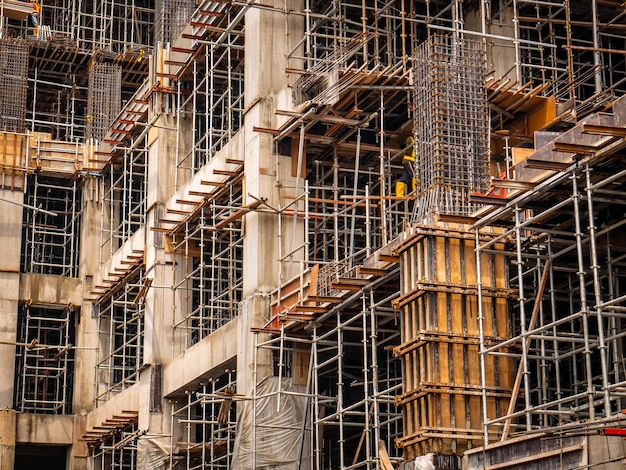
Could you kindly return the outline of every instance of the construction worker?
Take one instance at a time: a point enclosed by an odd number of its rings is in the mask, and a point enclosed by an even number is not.
[[[37,36],[39,25],[40,23],[41,7],[38,3],[34,2],[31,2],[32,7],[33,5],[33,10],[31,14],[31,20],[33,24],[34,28],[33,33],[34,36]]]
[[[396,197],[404,197],[406,192],[407,185],[411,185],[411,191],[416,190],[416,180],[414,175],[415,149],[413,136],[406,139],[406,145],[405,152],[402,159],[403,171],[402,175],[396,183]]]

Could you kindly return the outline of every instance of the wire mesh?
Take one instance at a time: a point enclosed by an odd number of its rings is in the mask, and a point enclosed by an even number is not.
[[[3,38],[0,42],[0,129],[23,132],[25,127],[26,101],[28,70],[28,57],[29,51],[27,42],[19,39]]]
[[[99,140],[103,139],[112,121],[121,109],[121,85],[122,69],[120,65],[103,63],[96,63],[91,69],[89,73],[87,112],[87,137]]]
[[[486,54],[484,43],[460,39],[436,34],[418,48],[414,57],[414,101],[416,105],[414,120],[415,148],[416,152],[415,171],[418,199],[417,220],[427,219],[436,213],[458,215],[468,215],[478,207],[468,202],[471,192],[485,192],[488,175],[489,114],[484,79],[486,72]]]
[[[192,0],[157,0],[155,7],[155,43],[160,42],[165,43],[174,41],[182,32],[195,10],[195,2]]]

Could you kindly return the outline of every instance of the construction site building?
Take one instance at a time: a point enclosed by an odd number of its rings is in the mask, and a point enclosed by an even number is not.
[[[626,8],[622,0],[84,0],[47,0],[39,4],[0,0],[0,245],[7,251],[0,258],[0,470],[306,469],[622,469],[626,458],[626,175]]]

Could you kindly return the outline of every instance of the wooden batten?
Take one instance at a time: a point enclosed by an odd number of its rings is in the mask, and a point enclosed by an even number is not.
[[[443,224],[430,230],[421,228],[420,236],[401,246],[398,251],[401,270],[401,298],[406,300],[397,304],[402,313],[401,344],[393,352],[402,359],[404,380],[402,394],[396,397],[396,404],[405,408],[404,436],[396,440],[396,446],[404,449],[405,459],[410,460],[430,452],[451,455],[460,455],[466,450],[483,444],[478,297],[474,233],[467,231],[465,236],[442,236]],[[484,336],[488,344],[509,336],[507,293],[506,259],[502,254],[486,253],[481,256],[482,305],[484,317]],[[507,407],[512,387],[511,359],[507,357],[488,357],[485,364],[486,376],[487,413],[493,419]],[[453,230],[458,233],[459,227],[455,226]]]

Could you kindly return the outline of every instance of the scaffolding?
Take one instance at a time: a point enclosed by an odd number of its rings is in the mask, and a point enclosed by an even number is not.
[[[185,468],[189,470],[210,469],[230,469],[233,462],[232,458],[236,432],[236,420],[238,397],[236,393],[235,371],[227,369],[224,374],[209,380],[195,391],[187,391],[185,397],[172,402],[171,414],[173,430],[171,435],[172,441],[170,445],[172,450],[169,457],[170,468]],[[183,440],[174,442],[175,435]]]
[[[91,470],[103,470],[107,469],[126,470],[135,470],[137,467],[137,449],[138,440],[142,432],[138,431],[136,419],[121,427],[111,428],[110,432],[100,440],[94,443],[90,447],[90,452]]]
[[[23,221],[23,237],[21,270],[26,273],[43,274],[50,274],[73,277],[78,277],[78,272],[81,208],[81,193],[78,182],[60,178],[41,176],[36,174],[27,176],[27,187],[25,200],[29,207],[25,207]]]
[[[174,235],[172,242],[172,251],[183,256],[182,270],[175,270],[177,277],[174,288],[182,300],[177,309],[181,314],[173,327],[175,332],[180,332],[185,339],[184,344],[188,347],[193,345],[237,316],[243,288],[243,245],[241,211],[243,198],[242,189],[242,175],[240,174],[227,182],[219,185],[212,198],[206,205],[199,208],[196,215],[184,224],[184,232]]]
[[[115,0],[100,2],[69,0],[55,0],[42,5],[39,21],[41,28],[36,28],[29,16],[33,8],[20,15],[14,14],[13,10],[19,2],[5,2],[0,27],[10,36],[20,37],[42,43],[48,42],[85,51],[103,50],[118,53],[137,52],[141,49],[149,50],[153,45],[154,13],[154,2],[150,0],[142,0],[129,3]]]
[[[11,1],[3,2],[0,12],[0,31],[3,47],[0,76],[4,76],[1,89],[4,109],[0,125],[2,129],[23,131],[26,126],[33,132],[46,132],[56,140],[74,141],[85,137],[85,127],[93,113],[86,110],[88,97],[88,74],[91,63],[106,60],[122,66],[122,92],[124,100],[129,98],[147,75],[147,60],[141,60],[152,51],[154,20],[154,0],[126,2],[113,0],[102,2],[67,0],[54,0],[41,6],[40,27],[35,28],[31,19],[32,7],[25,2]]]
[[[480,242],[478,249],[480,254],[501,253],[511,261],[510,284],[517,292],[517,300],[511,304],[512,338],[482,347],[481,357],[484,362],[500,356],[512,357],[519,363],[509,406],[496,418],[485,417],[485,443],[490,430],[498,430],[504,439],[513,434],[528,433],[535,430],[567,427],[585,429],[597,420],[611,417],[623,409],[626,380],[623,373],[624,366],[622,268],[623,255],[616,241],[623,236],[624,210],[621,201],[625,170],[619,156],[624,150],[623,139],[615,137],[615,125],[626,123],[626,111],[623,98],[613,103],[613,114],[600,113],[591,116],[567,132],[556,135],[550,144],[534,151],[515,167],[516,180],[525,182],[527,190],[512,191],[504,206],[495,208],[476,223],[476,227],[506,223],[506,228],[494,240]],[[505,238],[512,243],[505,248],[494,246]]]
[[[26,100],[28,69],[28,58],[29,52],[28,43],[20,39],[8,38],[1,38],[0,43],[0,129],[16,132],[21,132],[25,131]]]
[[[148,155],[147,134],[142,137],[134,140],[132,144],[119,152],[117,156],[111,159],[111,163],[103,177],[101,183],[103,187],[103,207],[101,225],[100,258],[104,261],[112,255],[145,224],[147,179],[148,175],[147,167]]]
[[[277,176],[288,173],[279,167],[291,156],[293,181],[277,181],[279,203],[250,205],[240,170],[215,169],[228,179],[201,181],[208,189],[175,201],[167,216],[182,216],[178,220],[161,219],[158,205],[153,230],[166,232],[165,249],[179,257],[173,265],[176,306],[173,334],[188,349],[236,317],[243,295],[243,215],[251,210],[276,215],[280,229],[279,288],[273,295],[270,323],[257,334],[257,355],[272,358],[270,372],[255,362],[255,388],[247,410],[225,407],[236,387],[231,372],[196,389],[172,407],[173,434],[182,436],[169,464],[190,468],[229,468],[236,448],[235,413],[252,422],[246,457],[258,463],[265,458],[256,443],[271,429],[260,409],[269,403],[285,410],[288,398],[306,410],[301,426],[288,428],[298,444],[295,460],[310,468],[376,468],[384,445],[393,459],[430,450],[453,454],[480,443],[487,443],[519,433],[612,414],[623,408],[625,387],[620,292],[623,255],[618,248],[624,212],[614,200],[624,197],[622,164],[601,158],[599,141],[574,140],[576,161],[540,163],[556,172],[537,190],[510,150],[531,145],[536,130],[563,131],[626,92],[622,7],[615,2],[562,0],[539,1],[445,2],[364,1],[320,2],[306,0],[301,11],[261,4],[257,7],[300,17],[304,32],[287,56],[304,69],[289,69],[298,109],[278,110],[280,129],[254,131],[272,133]],[[205,2],[193,13],[194,2],[75,3],[63,0],[44,8],[43,19],[57,42],[31,44],[32,63],[28,78],[11,86],[29,85],[24,111],[1,99],[11,121],[0,126],[48,133],[55,139],[75,141],[88,137],[103,140],[121,104],[145,76],[142,55],[160,41],[164,56],[156,77],[164,83],[149,89],[168,94],[161,112],[176,111],[176,189],[208,165],[244,125],[244,15],[253,2]],[[97,306],[101,350],[97,369],[96,404],[136,382],[143,358],[144,272],[138,269],[100,295]],[[76,276],[80,186],[33,175],[26,202],[47,212],[26,210],[22,271]],[[103,181],[102,262],[146,225],[148,131],[127,148],[117,147]],[[394,248],[411,221],[433,222],[435,213],[468,217],[480,208],[492,162],[501,185],[514,173],[525,193],[510,201],[508,189],[485,195],[502,205],[477,223],[477,230],[501,224],[504,232],[477,233],[479,258],[489,259],[489,274],[468,276],[474,240],[466,232],[456,238],[429,225],[401,262]],[[134,429],[101,444],[92,456],[103,468],[117,461],[122,468],[135,466]],[[414,135],[419,161],[415,166],[418,189],[405,197],[393,196],[392,187],[400,172],[405,139]],[[441,274],[462,261],[435,259],[459,249],[465,268]],[[4,19],[10,31],[32,34],[27,23]],[[452,304],[461,305],[461,324],[446,324]],[[519,359],[520,369],[511,388],[508,365]],[[506,282],[519,293],[515,300],[504,301]],[[277,389],[260,389],[266,371]],[[480,378],[467,359],[480,356]],[[624,131],[588,128],[618,138]],[[541,107],[551,110],[535,121],[532,114]],[[455,359],[447,370],[437,362],[446,357]],[[244,155],[234,155],[225,163],[239,165]],[[430,418],[435,409],[448,412],[437,420]],[[490,150],[489,131],[499,133]],[[426,270],[444,268],[426,280]],[[621,117],[608,125],[622,130]],[[84,79],[93,58],[89,85]],[[395,263],[402,264],[404,287]],[[309,280],[317,273],[315,294]],[[620,160],[622,148],[610,152]],[[502,319],[507,304],[515,307]],[[594,125],[607,126],[600,116]]]
[[[626,88],[626,70],[623,52],[623,32],[619,25],[625,12],[616,5],[604,5],[600,8],[597,1],[586,2],[567,0],[544,2],[515,0],[502,3],[502,8],[512,8],[513,20],[508,27],[519,42],[515,49],[516,58],[515,77],[519,84],[531,81],[536,84],[551,83],[545,94],[556,96],[559,101],[566,102],[571,101],[568,106],[573,109],[572,117],[567,119],[573,121],[598,109],[612,99],[619,90],[622,94]],[[506,18],[501,9],[493,16],[496,23]]]
[[[310,285],[318,284],[318,290],[309,292],[281,316],[279,321],[257,331],[257,352],[255,357],[255,382],[259,384],[253,392],[254,418],[250,451],[256,461],[263,461],[263,439],[255,436],[262,436],[267,422],[263,414],[263,400],[272,399],[279,412],[291,396],[303,400],[306,411],[298,429],[293,429],[298,442],[294,459],[304,468],[375,468],[382,448],[386,448],[394,459],[398,458],[394,440],[402,436],[402,418],[394,400],[402,386],[402,373],[399,361],[391,350],[400,343],[399,312],[391,304],[398,296],[397,286],[399,272],[397,268],[378,271],[378,277],[364,278],[348,289],[347,278],[338,278],[332,270],[321,270],[317,280],[310,279]],[[270,378],[276,379],[274,387],[261,386],[260,366],[267,358],[271,358]],[[279,305],[289,301],[286,296],[280,302],[275,293],[273,304]]]
[[[99,342],[98,357],[96,368],[95,395],[96,406],[108,400],[113,395],[126,389],[138,381],[139,377],[139,368],[143,365],[144,318],[145,308],[144,299],[147,281],[142,267],[138,267],[126,275],[117,286],[99,300],[97,306]]]
[[[24,304],[21,308],[18,319],[18,339],[16,357],[15,392],[15,408],[19,411],[25,413],[70,414],[72,409],[73,371],[74,367],[74,352],[71,345],[75,343],[75,323],[77,309],[73,306],[32,305]]]
[[[177,107],[180,117],[192,120],[193,133],[188,151],[177,155],[177,167],[193,175],[212,158],[233,136],[243,125],[244,97],[244,10],[241,6],[210,2],[206,10],[199,9],[192,19],[193,24],[202,29],[203,34],[196,36],[188,34],[182,37],[203,39],[199,45],[202,54],[195,54],[188,64],[178,73],[179,86],[177,90]]]

